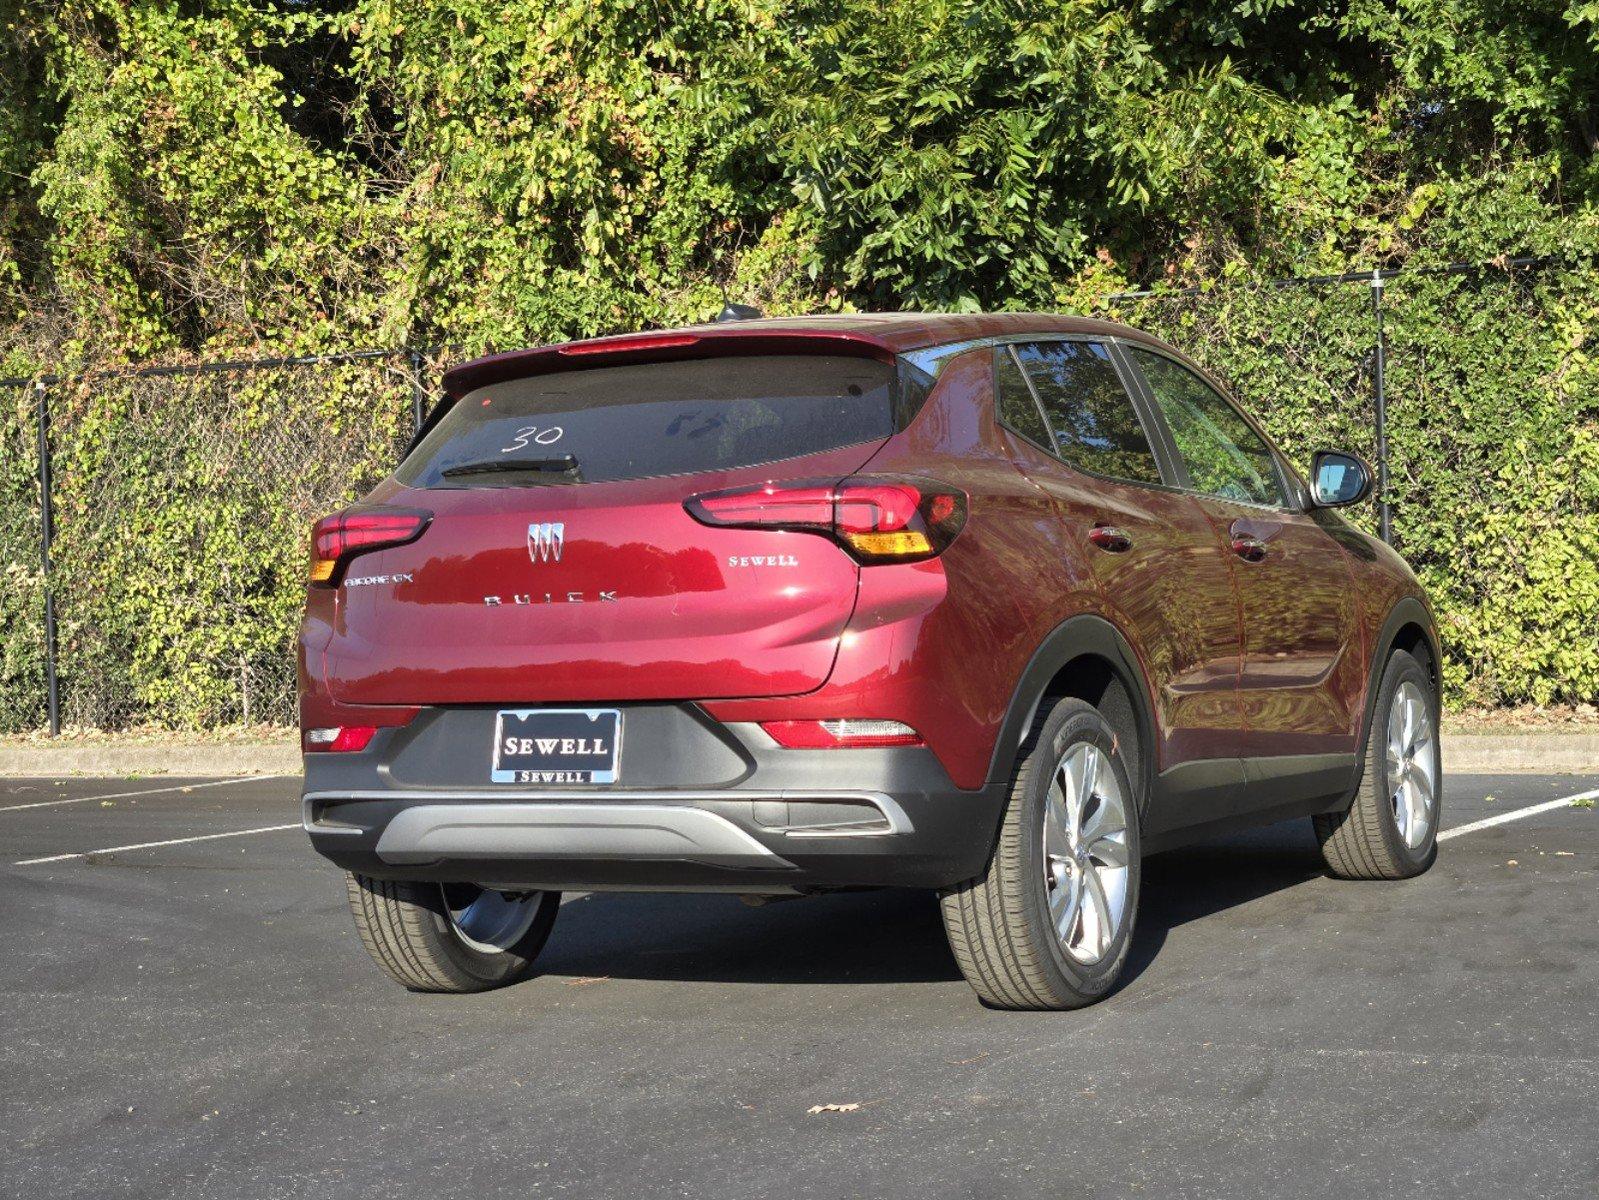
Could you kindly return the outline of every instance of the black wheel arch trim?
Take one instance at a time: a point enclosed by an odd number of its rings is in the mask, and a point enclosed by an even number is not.
[[[1370,657],[1360,734],[1356,744],[1356,763],[1363,764],[1380,688],[1382,673],[1401,630],[1408,625],[1415,625],[1421,629],[1432,659],[1432,683],[1435,711],[1441,712],[1442,655],[1433,616],[1417,596],[1409,595],[1403,597],[1391,608],[1371,646]],[[1346,808],[1352,804],[1363,777],[1364,768],[1361,764],[1357,770],[1342,807]]]
[[[1077,614],[1055,627],[1036,650],[1023,671],[1013,693],[992,755],[988,775],[989,787],[1008,780],[1020,748],[1047,693],[1048,686],[1062,668],[1075,659],[1089,654],[1106,660],[1127,688],[1138,728],[1140,760],[1136,765],[1140,776],[1136,781],[1142,802],[1147,806],[1153,779],[1155,725],[1149,684],[1139,661],[1127,639],[1113,623],[1095,614]]]
[[[1400,599],[1386,617],[1372,646],[1370,668],[1359,746],[1364,745],[1373,718],[1381,672],[1400,632],[1407,625],[1417,625],[1422,631],[1432,659],[1434,701],[1441,705],[1442,655],[1433,617],[1419,598],[1409,595]]]

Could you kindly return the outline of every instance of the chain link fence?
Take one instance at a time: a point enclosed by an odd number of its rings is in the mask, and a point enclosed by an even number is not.
[[[435,356],[407,350],[50,378],[7,389],[0,438],[0,487],[6,503],[0,538],[7,556],[0,603],[7,630],[0,666],[0,731],[67,726],[107,729],[292,724],[295,718],[294,635],[312,521],[360,496],[388,474],[436,391],[442,365]],[[49,521],[48,586],[42,536]]]
[[[443,355],[398,351],[0,382],[0,629],[0,733],[65,725],[104,728],[291,724],[295,718],[293,646],[312,520],[359,497],[390,471],[422,412],[436,399]],[[1368,455],[1388,475],[1393,539],[1433,596],[1446,653],[1445,692],[1454,703],[1592,701],[1599,688],[1599,408],[1599,273],[1591,267],[1524,261],[1483,267],[1288,281],[1238,288],[1109,297],[1097,310],[1164,336],[1230,381],[1300,466],[1322,445]],[[48,590],[40,541],[47,511],[55,517]],[[41,506],[41,428],[47,436],[50,505]],[[1382,528],[1380,507],[1351,513],[1371,532]]]

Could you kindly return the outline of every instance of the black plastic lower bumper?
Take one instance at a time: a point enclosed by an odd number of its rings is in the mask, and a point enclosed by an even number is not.
[[[1001,789],[973,792],[956,788],[931,752],[923,748],[868,750],[784,750],[755,727],[717,725],[692,707],[661,705],[630,708],[619,784],[612,786],[534,787],[485,783],[493,709],[431,710],[404,729],[382,732],[362,754],[307,754],[303,819],[317,851],[341,867],[376,877],[472,882],[512,889],[733,891],[768,895],[858,886],[946,887],[980,872],[991,850],[1005,800]]]

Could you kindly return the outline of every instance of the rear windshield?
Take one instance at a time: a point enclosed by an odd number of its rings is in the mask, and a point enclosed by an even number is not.
[[[414,487],[470,487],[595,482],[723,470],[790,458],[885,438],[896,432],[896,379],[893,365],[850,356],[770,355],[651,363],[557,372],[499,383],[473,391],[459,400],[409,454],[396,473],[398,481]]]

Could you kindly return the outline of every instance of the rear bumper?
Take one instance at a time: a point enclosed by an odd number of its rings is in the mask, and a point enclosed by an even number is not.
[[[802,751],[778,749],[755,727],[715,725],[693,710],[671,708],[629,718],[638,728],[677,729],[674,767],[657,754],[623,765],[622,780],[652,776],[652,786],[532,787],[493,784],[445,785],[436,766],[446,728],[458,735],[455,763],[475,763],[486,745],[459,709],[404,730],[384,731],[363,754],[307,754],[303,822],[317,852],[343,868],[376,877],[471,882],[514,889],[727,891],[778,894],[863,886],[943,887],[982,871],[996,835],[1004,799],[1002,791],[971,792],[956,788],[930,751],[922,748]],[[692,752],[701,737],[716,743],[706,755]],[[426,772],[410,751],[427,748]],[[650,744],[630,734],[625,747]],[[421,772],[433,777],[424,785],[411,780]],[[715,782],[690,781],[702,771]]]

